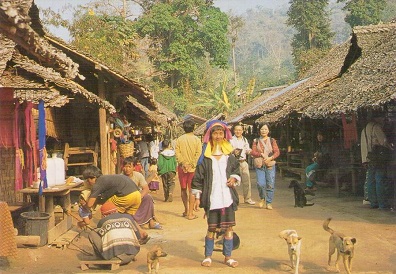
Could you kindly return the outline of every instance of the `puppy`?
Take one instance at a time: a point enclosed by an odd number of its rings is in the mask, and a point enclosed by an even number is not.
[[[350,274],[352,270],[352,259],[354,255],[354,246],[356,242],[356,239],[351,237],[347,237],[343,234],[335,231],[328,226],[332,218],[328,218],[328,219],[324,221],[323,226],[324,230],[325,230],[331,234],[329,241],[329,252],[328,265],[330,266],[331,262],[331,258],[337,248],[337,256],[335,264],[336,271],[340,273],[339,269],[338,262],[341,256],[343,257],[343,261],[346,272]]]
[[[162,257],[166,257],[167,255],[160,246],[154,246],[152,250],[147,253],[147,264],[149,273],[158,273],[159,267],[159,258]]]
[[[299,237],[296,231],[294,230],[284,230],[280,232],[279,237],[284,238],[288,246],[288,252],[290,259],[292,269],[295,269],[295,274],[298,274],[299,263],[300,259],[301,247],[301,241],[302,237]]]
[[[289,187],[290,188],[294,188],[295,207],[299,207],[303,208],[305,206],[310,206],[314,205],[314,203],[308,204],[307,202],[305,190],[303,188],[298,182],[297,180],[291,180]]]

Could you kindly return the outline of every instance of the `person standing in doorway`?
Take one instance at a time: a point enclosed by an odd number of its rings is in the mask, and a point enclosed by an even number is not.
[[[190,220],[197,218],[193,210],[195,200],[191,193],[191,184],[194,174],[196,167],[197,162],[201,154],[202,150],[202,144],[199,138],[193,134],[195,123],[191,120],[187,120],[183,122],[183,127],[185,134],[181,135],[176,141],[175,149],[176,155],[176,159],[178,163],[177,170],[181,188],[181,196],[184,208],[183,216]]]
[[[361,153],[362,163],[366,170],[366,179],[368,200],[371,208],[385,209],[390,208],[387,197],[386,184],[386,175],[387,163],[373,163],[368,157],[369,153],[373,151],[373,146],[378,145],[383,146],[393,150],[392,146],[388,141],[386,136],[383,130],[383,126],[385,122],[385,117],[379,113],[374,113],[371,120],[361,132]]]
[[[258,158],[262,158],[262,166],[255,166],[256,173],[257,179],[257,185],[260,198],[259,207],[263,208],[265,204],[268,211],[273,209],[272,205],[274,194],[276,169],[274,165],[274,161],[280,154],[280,152],[276,140],[273,138],[269,137],[270,130],[268,124],[264,124],[259,127],[260,133],[260,137],[255,139],[252,146],[251,156]]]
[[[243,126],[240,124],[238,124],[233,127],[233,131],[234,135],[230,141],[234,149],[239,149],[241,150],[238,158],[240,165],[241,183],[243,191],[244,200],[245,204],[254,205],[255,203],[251,198],[251,184],[249,166],[247,162],[247,156],[251,151],[248,141],[243,135]]]

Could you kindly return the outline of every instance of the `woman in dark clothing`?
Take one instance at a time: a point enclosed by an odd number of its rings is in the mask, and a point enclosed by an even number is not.
[[[214,248],[214,236],[216,231],[220,231],[224,232],[223,249],[224,260],[225,264],[233,268],[238,266],[238,262],[231,258],[231,254],[233,249],[233,231],[232,227],[235,226],[235,214],[239,201],[235,186],[240,183],[239,162],[233,154],[233,147],[228,141],[232,136],[230,131],[225,123],[217,120],[213,120],[207,124],[207,130],[204,139],[204,143],[201,157],[198,163],[192,183],[192,193],[195,197],[194,209],[203,208],[207,217],[208,227],[207,234],[205,238],[205,258],[200,265],[207,267],[211,265],[211,258]]]

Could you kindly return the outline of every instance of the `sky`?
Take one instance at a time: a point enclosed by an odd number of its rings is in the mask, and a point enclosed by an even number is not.
[[[255,7],[260,6],[264,8],[268,8],[272,9],[281,7],[289,2],[289,0],[215,0],[214,5],[220,8],[224,12],[230,12],[236,15],[240,15],[250,9],[254,9]],[[34,0],[34,1],[38,7],[43,9],[51,7],[54,11],[58,12],[61,8],[67,5],[77,6],[78,5],[83,5],[87,3],[91,2],[91,0]],[[50,31],[56,36],[61,38],[66,41],[69,41],[69,35],[67,30],[62,28],[51,28]],[[66,18],[72,16],[72,12],[63,12],[63,14]],[[141,12],[138,9],[136,12],[137,13]]]

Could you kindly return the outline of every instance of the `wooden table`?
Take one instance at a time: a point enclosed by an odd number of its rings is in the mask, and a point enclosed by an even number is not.
[[[50,214],[49,222],[48,227],[48,244],[51,244],[54,240],[67,231],[71,228],[72,224],[72,217],[65,214],[63,214],[64,218],[57,224],[55,224],[54,203],[54,197],[60,197],[61,205],[62,209],[70,211],[71,207],[70,190],[81,185],[82,182],[78,183],[74,183],[56,186],[49,188],[43,190],[42,195],[39,195],[39,189],[35,188],[25,188],[19,191],[23,196],[24,202],[26,202],[32,198],[31,196],[38,196],[38,204],[39,212],[45,212]]]

